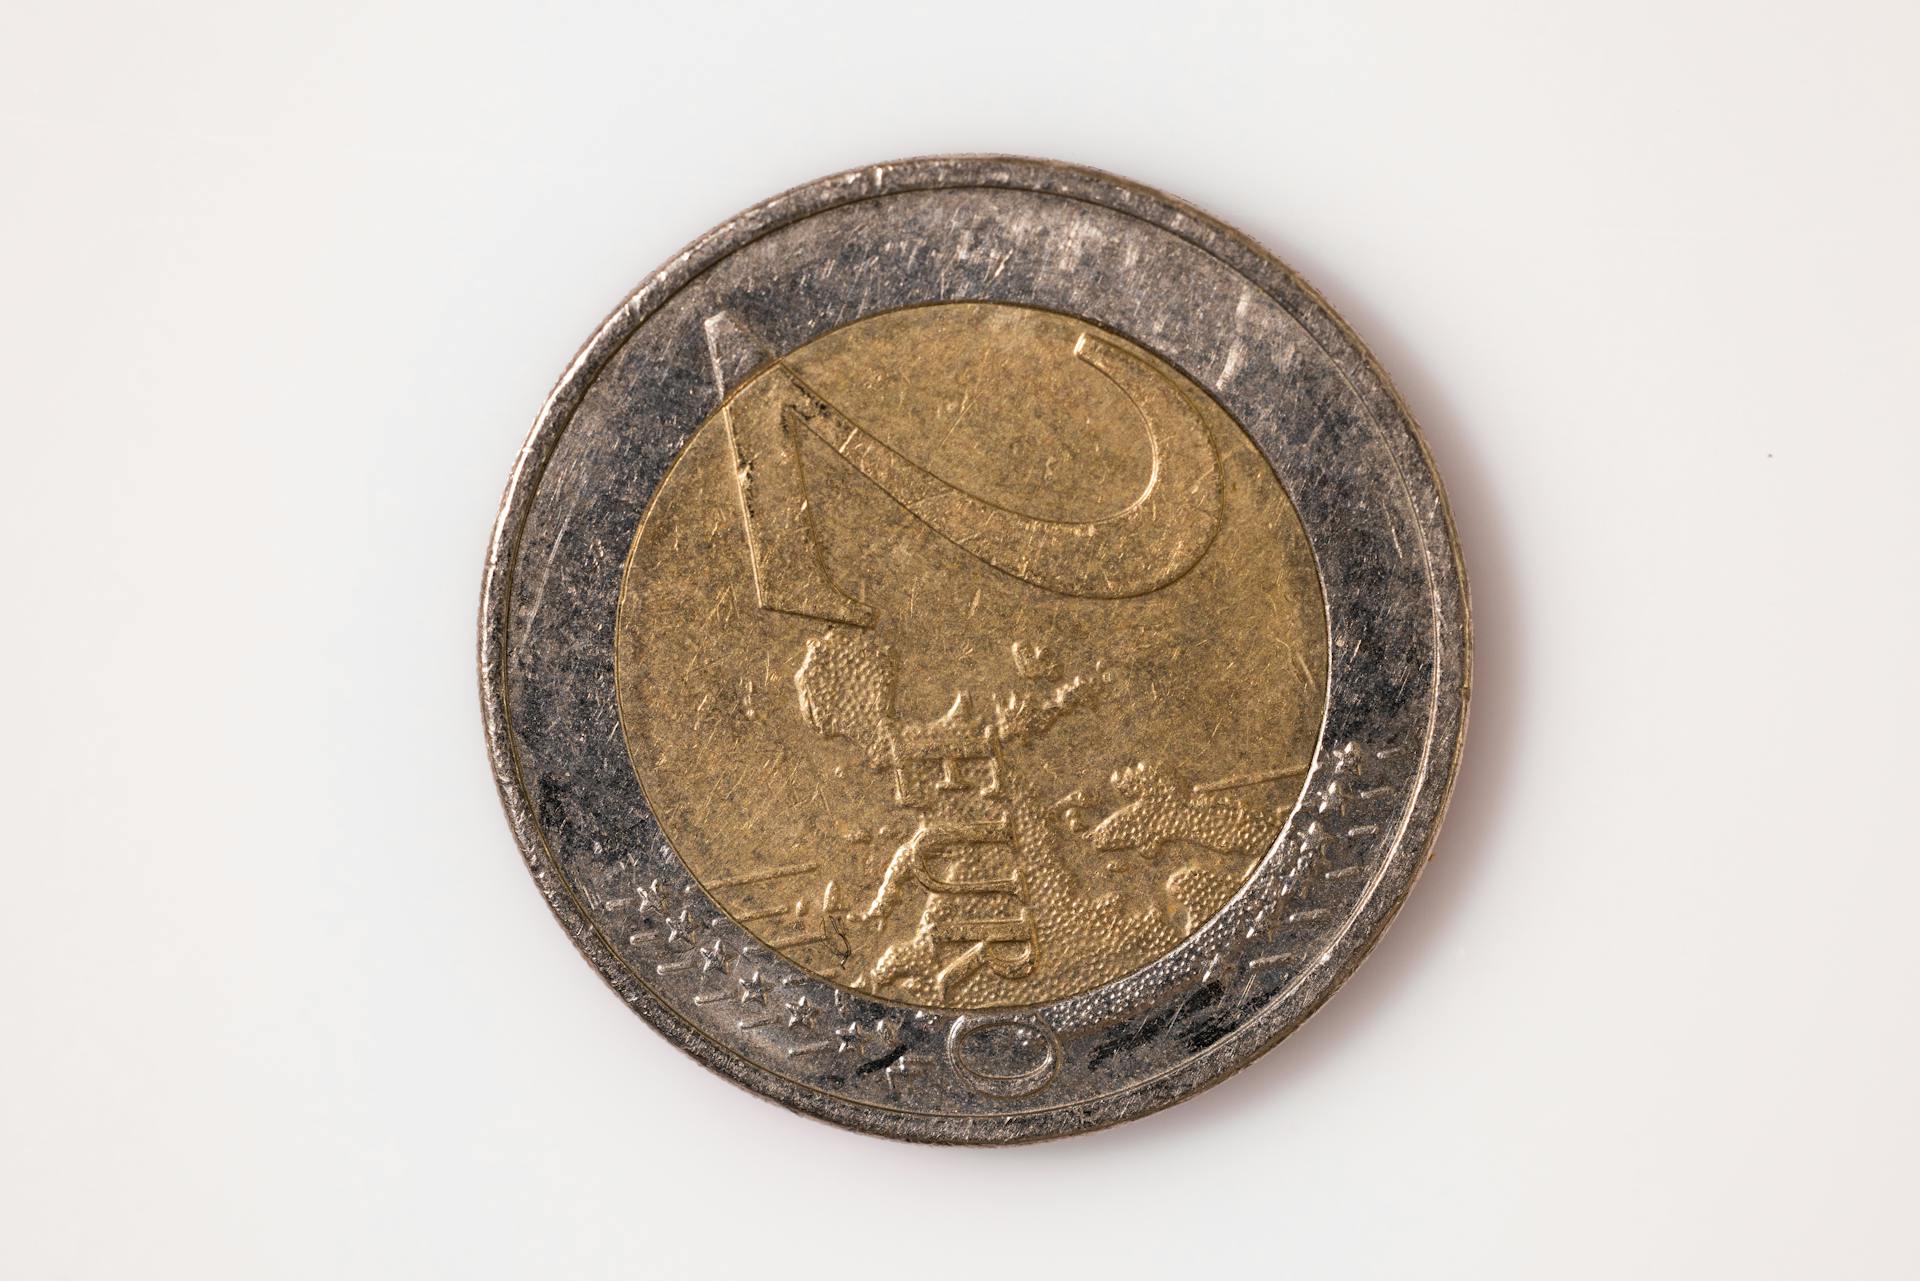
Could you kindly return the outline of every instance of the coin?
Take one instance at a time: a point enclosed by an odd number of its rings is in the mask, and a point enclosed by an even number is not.
[[[630,1005],[704,1064],[792,1108],[874,1134],[941,1142],[1011,1143],[1095,1129],[1173,1103],[1242,1066],[1292,1030],[1338,986],[1384,930],[1428,855],[1458,760],[1467,702],[1468,614],[1463,573],[1440,485],[1411,418],[1357,338],[1295,274],[1242,236],[1171,198],[1084,168],[1007,158],[931,158],[861,169],[791,191],[721,224],[639,287],[580,352],[543,408],[511,479],[490,550],[482,606],[482,684],[491,757],[511,824],[538,886],[580,949]]]

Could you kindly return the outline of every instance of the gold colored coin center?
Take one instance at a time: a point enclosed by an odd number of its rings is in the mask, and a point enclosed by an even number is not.
[[[1325,710],[1327,657],[1322,589],[1304,530],[1270,466],[1239,425],[1185,376],[1131,342],[1059,313],[996,304],[941,304],[872,316],[774,359],[737,317],[722,313],[707,325],[726,404],[693,435],[654,495],[630,549],[616,622],[616,686],[627,751],[666,837],[715,901],[768,948],[821,977],[886,999],[970,1010],[1046,1003],[1118,979],[1164,955],[1214,915],[1248,879],[1297,800]]]

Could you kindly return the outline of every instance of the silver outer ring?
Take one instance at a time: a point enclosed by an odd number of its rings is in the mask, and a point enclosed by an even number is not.
[[[577,947],[635,1011],[706,1066],[799,1112],[884,1137],[946,1143],[1009,1143],[1056,1137],[1115,1124],[1173,1104],[1241,1068],[1299,1025],[1343,982],[1385,930],[1427,858],[1459,763],[1469,690],[1469,607],[1458,547],[1440,483],[1413,419],[1359,339],[1300,277],[1244,236],[1164,194],[1085,168],[1009,157],[932,157],[862,168],[807,184],[756,206],[701,237],[639,286],[576,355],[540,412],[513,470],[489,547],[480,612],[480,688],[489,753],[508,820],[536,883]],[[716,404],[681,331],[718,303],[746,311],[783,351],[864,315],[924,301],[1013,301],[1080,314],[1151,349],[1213,393],[1249,430],[1300,508],[1327,589],[1332,667],[1328,715],[1301,803],[1245,890],[1173,954],[1095,992],[1023,1011],[923,1011],[847,993],[766,951],[707,899],[659,832],[616,742],[610,641],[620,565],[638,513],[689,433]],[[1010,1027],[1031,1063],[967,1062],[968,1049]],[[696,967],[692,946],[671,924],[687,925],[718,960]]]

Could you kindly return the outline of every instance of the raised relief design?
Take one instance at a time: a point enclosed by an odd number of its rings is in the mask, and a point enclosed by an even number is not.
[[[625,923],[625,942],[658,981],[678,985],[695,1008],[717,1008],[740,1033],[752,1033],[773,1042],[783,1058],[804,1063],[819,1071],[854,1078],[878,1076],[890,1095],[898,1095],[902,1084],[932,1061],[929,1055],[909,1051],[912,1038],[898,1018],[853,1018],[847,996],[836,993],[830,1003],[816,1004],[811,998],[765,978],[762,967],[768,952],[757,944],[734,950],[718,937],[719,918],[702,918],[694,909],[695,896],[690,888],[676,889],[656,877],[620,884],[635,875],[635,863],[624,861],[614,867],[614,881],[621,887],[592,905],[608,919]]]
[[[991,713],[975,714],[971,694],[960,690],[945,715],[923,723],[906,720],[895,711],[895,657],[888,648],[865,633],[838,631],[811,639],[794,679],[802,713],[811,726],[826,737],[847,739],[863,750],[868,766],[891,772],[894,802],[921,815],[917,828],[894,852],[871,903],[844,925],[887,941],[874,962],[851,979],[853,985],[879,991],[894,989],[937,1004],[983,967],[1002,979],[1024,978],[1033,968],[1038,936],[1014,826],[1013,798],[1003,779],[1004,745],[1043,729],[1088,687],[1078,676],[1038,697],[1014,692],[993,700]],[[903,904],[917,922],[905,939],[889,928]]]
[[[1187,841],[1221,852],[1264,847],[1278,832],[1279,825],[1272,815],[1253,812],[1232,798],[1208,796],[1194,789],[1181,787],[1166,769],[1141,762],[1112,776],[1113,786],[1129,802],[1102,820],[1088,835],[1095,847],[1104,851],[1136,849],[1152,857],[1168,842]]]
[[[1060,521],[1024,514],[991,503],[911,462],[830,405],[729,312],[709,317],[706,328],[717,380],[728,400],[722,412],[735,453],[735,474],[761,606],[831,621],[866,625],[870,611],[843,596],[826,580],[808,517],[805,477],[798,458],[797,436],[809,431],[895,502],[970,555],[1026,583],[1070,597],[1121,598],[1152,592],[1180,577],[1205,552],[1219,524],[1219,487],[1214,453],[1203,424],[1183,393],[1139,358],[1085,331],[1073,345],[1073,355],[1120,387],[1137,412],[1151,451],[1146,484],[1121,510],[1087,521]],[[736,391],[732,381],[745,373],[748,381]]]
[[[733,312],[710,317],[706,333],[723,408],[686,449],[641,526],[622,598],[617,666],[630,751],[663,828],[710,895],[769,948],[845,988],[914,1004],[970,1010],[1037,1004],[1117,978],[1171,950],[1218,912],[1272,847],[1298,793],[1324,701],[1326,656],[1318,582],[1299,525],[1264,460],[1219,408],[1131,345],[1066,318],[1017,308],[967,304],[860,322],[874,345],[838,339],[777,358]],[[976,1021],[946,1057],[980,1089],[1011,1094],[1041,1087],[1054,1071],[1044,1032]]]
[[[1252,945],[1235,964],[1219,953],[1212,956],[1189,994],[1169,1014],[1163,1011],[1113,1024],[1092,1052],[1090,1066],[1098,1067],[1114,1056],[1141,1055],[1162,1041],[1175,1041],[1183,1053],[1198,1053],[1223,1039],[1320,959],[1324,942],[1359,900],[1366,885],[1369,863],[1401,802],[1397,789],[1372,782],[1380,765],[1403,749],[1369,749],[1351,740],[1333,749],[1316,790],[1302,807],[1307,820],[1289,832],[1275,854],[1280,870],[1275,889],[1249,916],[1242,935]]]
[[[1235,965],[1216,955],[1209,961],[1186,998],[1169,1012],[1114,1023],[1092,1050],[1094,1068],[1115,1056],[1141,1055],[1160,1041],[1174,1040],[1186,1054],[1204,1050],[1238,1027],[1250,1013],[1272,999],[1317,958],[1320,941],[1357,900],[1364,886],[1368,860],[1400,805],[1398,790],[1372,782],[1380,766],[1400,749],[1370,749],[1349,741],[1331,750],[1321,783],[1302,808],[1309,817],[1278,851],[1282,868],[1276,892],[1249,919],[1244,936],[1259,943]],[[675,889],[653,876],[640,884],[626,862],[614,868],[614,881],[625,886],[593,904],[605,919],[623,925],[625,942],[659,981],[679,985],[694,1006],[715,1008],[740,1031],[768,1039],[780,1056],[824,1075],[876,1080],[888,1097],[896,1099],[935,1062],[923,1015],[915,1028],[895,1018],[857,1018],[843,993],[820,1003],[764,976],[765,951],[755,944],[735,952],[716,937],[720,920],[697,915],[691,889]],[[1061,1069],[1058,1038],[1042,1020],[1026,1015],[964,1014],[947,1024],[937,1060],[968,1088],[992,1098],[1024,1097],[1044,1089]]]
[[[946,1041],[946,1060],[953,1073],[978,1093],[999,1098],[1021,1097],[1041,1090],[1055,1077],[1060,1065],[1060,1048],[1057,1036],[1041,1021],[1031,1017],[996,1015],[962,1015],[952,1023]]]

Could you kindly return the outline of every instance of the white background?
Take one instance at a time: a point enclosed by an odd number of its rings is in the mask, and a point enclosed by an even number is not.
[[[4,896],[0,896],[0,1273],[33,1277],[888,1277],[1254,1275],[1301,1277],[1915,1277],[1916,1025],[1915,657],[1920,28],[1910,4],[946,4],[942,5],[10,4],[0,22],[0,367],[4,372]],[[1310,1025],[1242,1075],[1176,1110],[1093,1137],[1011,1151],[921,1150],[790,1116],[706,1073],[629,1014],[577,958],[518,864],[483,758],[473,667],[475,603],[487,530],[511,459],[551,380],[622,294],[694,235],[755,200],[830,171],[909,154],[986,149],[1076,159],[1179,193],[1258,237],[1320,286],[1374,348],[1424,424],[1453,501],[1475,593],[1476,693],[1464,769],[1436,859],[1379,952]]]

